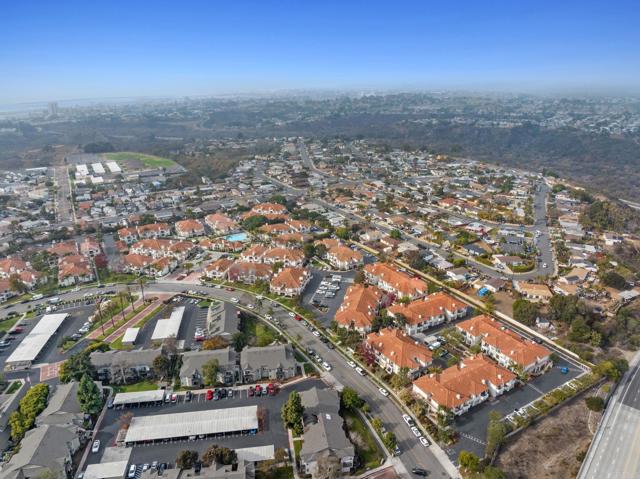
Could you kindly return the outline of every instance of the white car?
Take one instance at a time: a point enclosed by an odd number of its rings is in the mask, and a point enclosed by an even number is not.
[[[315,330],[314,330],[312,334],[317,337],[320,337],[320,335],[319,331]]]
[[[232,297],[231,300],[231,302],[236,303],[240,302],[239,301],[238,298],[234,297]]]
[[[389,396],[389,392],[384,388],[379,388],[379,391],[383,396],[387,397]]]
[[[100,440],[95,440],[92,445],[91,451],[92,453],[96,453],[99,451],[100,447]]]
[[[134,464],[132,464],[129,469],[127,477],[129,478],[127,479],[131,479],[135,478],[137,466]]]
[[[406,423],[411,426],[413,423],[413,422],[412,418],[408,415],[407,414],[403,414],[402,417],[405,422]]]
[[[419,438],[420,443],[425,447],[431,446],[429,441],[426,437],[423,436]]]
[[[356,367],[355,369],[357,373],[361,375],[361,376],[365,376],[366,374],[364,370],[360,367]]]
[[[265,315],[265,319],[269,320],[269,321],[273,320],[273,317],[271,315],[267,314]]]
[[[327,371],[331,371],[332,369],[332,367],[328,362],[324,361],[326,362],[322,362],[322,367]]]
[[[357,365],[356,364],[354,361],[348,361],[347,364],[352,368],[356,368]]]
[[[247,305],[248,309],[252,310],[256,307],[252,304],[249,304]]]
[[[417,437],[421,437],[422,435],[422,434],[416,426],[412,426],[411,429],[412,433]]]
[[[289,312],[288,315],[293,318],[295,318],[296,314],[293,312]]]

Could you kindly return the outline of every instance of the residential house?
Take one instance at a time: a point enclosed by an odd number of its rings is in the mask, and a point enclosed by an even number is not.
[[[143,349],[139,350],[123,351],[118,350],[100,351],[95,351],[90,354],[90,360],[96,371],[99,380],[108,382],[114,384],[124,384],[130,382],[134,382],[142,379],[154,377],[153,364],[154,359],[161,354],[161,349]]]
[[[260,263],[253,263],[238,261],[231,265],[227,271],[227,277],[229,281],[249,284],[253,284],[257,281],[269,281],[272,275],[272,269],[271,265]]]
[[[465,342],[470,346],[480,345],[483,353],[498,362],[501,366],[531,374],[538,374],[544,371],[551,363],[550,357],[551,351],[545,347],[532,341],[522,338],[518,334],[502,325],[495,319],[485,315],[480,315],[459,323],[455,326],[462,334]]]
[[[377,286],[384,291],[391,293],[401,298],[407,297],[411,299],[414,299],[427,293],[428,287],[426,283],[421,279],[412,277],[405,273],[399,271],[394,267],[386,263],[375,263],[365,265],[364,270],[365,276],[370,283]]]
[[[208,308],[206,322],[207,330],[210,337],[219,336],[228,341],[232,340],[234,334],[238,332],[240,323],[238,311],[233,305],[219,301],[213,301]]]
[[[463,318],[469,312],[470,308],[466,303],[455,298],[446,292],[443,291],[434,293],[418,300],[413,301],[405,305],[397,303],[387,308],[387,314],[392,317],[398,319],[402,317],[407,334],[412,335],[419,333],[444,323]]]
[[[227,234],[231,233],[236,230],[238,227],[236,222],[230,218],[222,214],[218,213],[210,214],[204,217],[204,220],[206,225],[213,230],[214,234]]]
[[[431,365],[432,361],[432,353],[427,347],[414,340],[403,331],[399,329],[384,328],[377,332],[368,333],[365,343],[366,348],[374,353],[377,364],[388,373],[400,374],[405,370],[407,376],[414,379],[422,374],[427,367]]]
[[[356,268],[362,264],[363,260],[362,254],[346,246],[338,245],[329,249],[326,254],[326,258],[330,263],[334,267],[341,270],[350,270]]]
[[[234,264],[234,260],[230,258],[221,258],[208,264],[204,269],[204,276],[210,279],[216,279],[221,280],[225,278],[230,267]]]
[[[248,383],[264,380],[273,380],[282,381],[297,376],[300,372],[300,366],[296,360],[292,347],[288,344],[278,344],[264,347],[247,347],[242,350],[240,354],[240,365],[243,382]]]
[[[58,259],[58,286],[65,287],[81,283],[92,282],[95,278],[93,266],[85,256],[76,254],[63,256]]]
[[[553,294],[547,285],[539,283],[532,283],[521,281],[513,281],[514,289],[524,297],[529,300],[533,301],[548,302],[553,296]]]
[[[323,464],[331,460],[337,460],[340,465],[340,476],[348,475],[352,470],[355,464],[355,449],[345,434],[343,420],[339,413],[340,407],[340,400],[338,394],[330,389],[320,389],[316,387],[300,393],[302,404],[304,408],[304,440],[300,453],[300,466],[305,475],[309,475],[313,478],[319,477],[323,472]]]
[[[490,397],[496,397],[512,389],[516,385],[517,379],[515,374],[485,358],[481,353],[472,357],[463,359],[460,363],[446,369],[440,373],[435,373],[422,376],[413,382],[413,392],[426,401],[431,412],[436,413],[442,408],[450,411],[457,416],[465,413],[472,407],[480,404]]]
[[[308,269],[296,267],[288,267],[282,269],[271,279],[270,286],[270,291],[273,293],[284,296],[293,297],[301,295],[303,291],[311,279],[312,275]]]
[[[175,227],[176,233],[178,237],[185,238],[191,238],[197,236],[201,236],[205,234],[204,226],[199,220],[193,219],[187,219],[176,222]]]
[[[335,315],[335,320],[340,327],[357,330],[362,334],[371,331],[372,322],[378,312],[383,296],[382,292],[378,287],[359,284],[352,284],[347,290],[342,303]]]
[[[182,364],[179,374],[181,385],[184,387],[190,387],[197,388],[216,385],[206,383],[203,373],[203,366],[211,360],[217,361],[218,369],[215,382],[229,385],[235,383],[238,377],[237,354],[234,349],[230,347],[220,349],[212,350],[189,351],[182,354]]]

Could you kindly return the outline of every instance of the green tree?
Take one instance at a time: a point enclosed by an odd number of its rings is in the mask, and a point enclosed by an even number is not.
[[[80,381],[83,376],[87,375],[93,377],[95,373],[95,369],[91,363],[89,353],[90,355],[90,350],[84,350],[70,356],[61,366],[59,375],[61,382],[66,383],[72,381]]]
[[[246,338],[243,332],[236,332],[232,337],[232,343],[236,352],[240,352],[244,347],[246,344]]]
[[[254,231],[264,225],[268,222],[266,217],[261,215],[253,215],[243,220],[241,224],[242,228],[249,231]]]
[[[482,470],[482,475],[483,479],[505,479],[506,477],[503,471],[496,467],[492,466],[487,466]]]
[[[211,445],[202,455],[202,460],[205,466],[211,466],[212,464],[227,465],[234,464],[237,460],[237,455],[235,451],[226,447],[215,445]]]
[[[399,240],[402,238],[402,233],[397,229],[393,229],[389,234],[389,235],[392,239]]]
[[[513,316],[515,320],[524,324],[529,325],[533,325],[536,319],[539,315],[539,306],[525,299],[520,298],[515,300],[513,304]]]
[[[95,415],[101,410],[103,402],[102,399],[101,391],[89,375],[85,374],[82,377],[78,386],[77,397],[80,406],[80,410],[86,414]]]
[[[341,399],[342,407],[346,409],[355,410],[359,409],[363,405],[364,401],[354,389],[345,386],[341,393]]]
[[[202,373],[204,381],[205,386],[209,386],[213,385],[217,382],[217,378],[219,369],[219,363],[216,358],[212,358],[206,362],[202,365]]]
[[[286,403],[282,406],[281,413],[282,420],[288,428],[292,429],[295,434],[300,435],[303,431],[303,424],[302,422],[304,410],[300,396],[297,391],[292,391]]]
[[[476,473],[480,471],[480,458],[476,455],[472,453],[465,450],[461,450],[458,457],[458,462],[461,468],[468,472]]]
[[[602,281],[605,286],[611,287],[617,289],[623,289],[626,285],[626,281],[624,277],[615,271],[610,270],[602,275]]]
[[[152,365],[153,369],[157,375],[166,378],[171,374],[171,361],[166,355],[160,354],[153,359]]]
[[[9,278],[9,286],[12,291],[22,294],[28,291],[28,287],[20,278],[17,274],[12,274]]]
[[[338,227],[335,232],[336,236],[341,239],[346,241],[350,239],[351,233],[349,229],[345,227]]]
[[[39,383],[29,389],[23,398],[19,401],[17,410],[13,412],[9,418],[9,422],[11,429],[11,437],[16,442],[21,440],[27,431],[33,427],[36,417],[45,409],[49,392],[49,386],[45,383]]]
[[[387,449],[391,451],[395,450],[395,449],[397,445],[397,439],[394,433],[390,431],[389,431],[384,434],[384,435],[382,439],[384,444],[387,448]]]
[[[189,469],[194,466],[198,459],[198,452],[194,450],[183,450],[178,453],[176,460],[176,465],[181,469]]]
[[[487,427],[486,452],[486,457],[491,457],[495,451],[503,442],[507,433],[507,428],[505,424],[502,420],[501,414],[497,411],[491,411],[489,414],[489,423]]]

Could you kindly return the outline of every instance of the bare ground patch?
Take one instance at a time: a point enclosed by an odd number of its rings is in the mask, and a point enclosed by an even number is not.
[[[504,471],[508,479],[574,479],[577,474],[584,454],[588,448],[593,436],[588,424],[594,431],[601,413],[590,412],[585,403],[584,398],[595,394],[595,390],[589,392],[557,410],[539,422],[517,435],[503,447],[496,462],[497,466]]]

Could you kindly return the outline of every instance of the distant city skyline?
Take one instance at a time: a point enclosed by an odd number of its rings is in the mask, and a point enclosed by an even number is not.
[[[372,90],[425,90],[432,89],[550,93],[640,93],[640,28],[640,6],[635,2],[573,2],[458,2],[454,5],[428,2],[324,2],[317,4],[282,2],[269,5],[265,2],[223,3],[203,2],[159,3],[111,2],[97,5],[89,2],[14,2],[4,7],[5,21],[0,36],[3,46],[0,52],[0,105],[90,98],[203,96],[238,93],[325,89]]]

